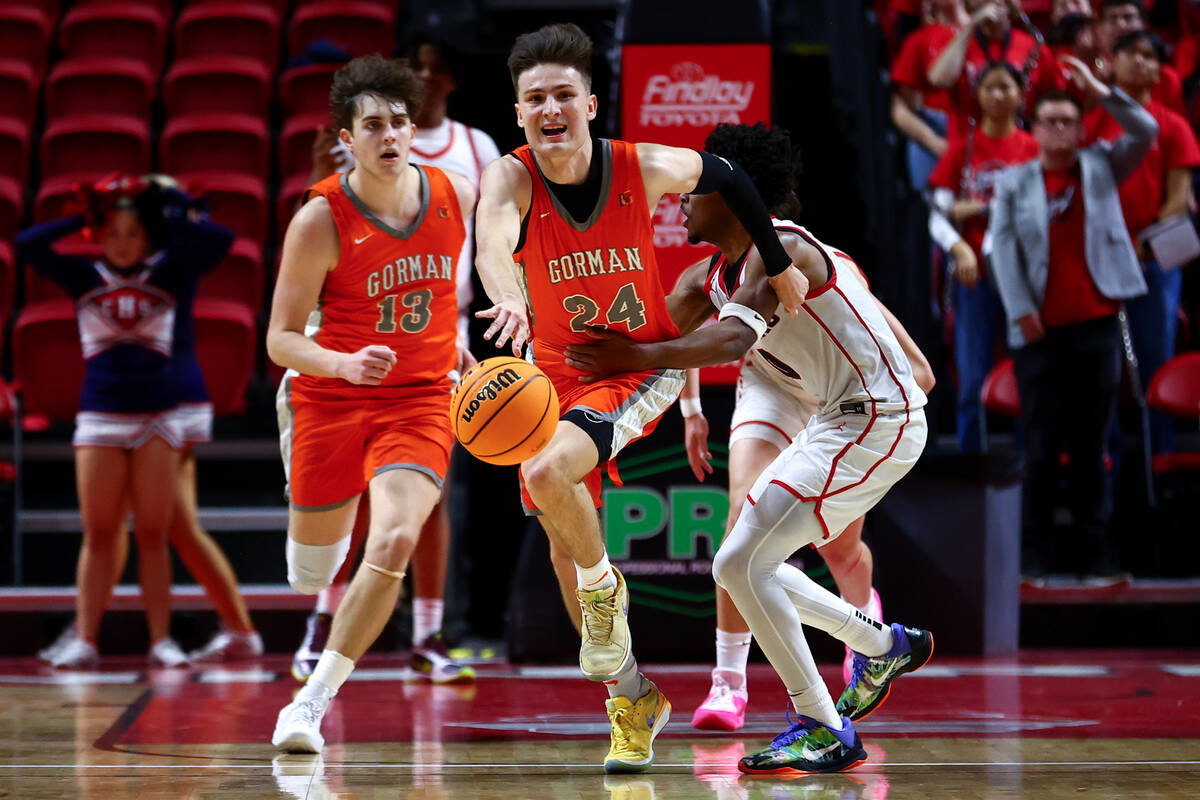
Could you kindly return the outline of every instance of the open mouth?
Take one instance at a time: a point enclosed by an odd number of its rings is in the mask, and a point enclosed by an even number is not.
[[[565,124],[560,126],[549,126],[543,127],[542,132],[546,138],[554,138],[564,136],[567,130]]]
[[[395,163],[400,158],[397,152],[390,150],[388,150],[383,152],[381,156],[381,160],[388,163]]]

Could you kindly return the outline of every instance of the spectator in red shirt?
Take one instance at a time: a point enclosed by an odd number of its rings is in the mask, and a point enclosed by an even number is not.
[[[1140,103],[1158,121],[1159,133],[1144,162],[1120,185],[1120,198],[1129,234],[1136,244],[1142,232],[1155,222],[1187,213],[1191,190],[1192,169],[1200,165],[1200,144],[1185,118],[1154,99],[1153,94],[1165,56],[1165,44],[1156,34],[1141,29],[1122,34],[1113,45],[1112,67],[1115,84]],[[1181,268],[1162,270],[1145,245],[1138,246],[1148,290],[1146,295],[1127,302],[1126,309],[1143,389],[1156,370],[1173,355],[1182,282]],[[1115,119],[1101,107],[1084,117],[1088,143],[1100,139],[1113,142],[1123,132]],[[1168,416],[1151,413],[1151,447],[1155,454],[1171,450],[1173,423]]]
[[[993,240],[990,264],[1009,322],[1009,334],[1026,432],[1026,467],[1023,510],[1022,575],[1035,579],[1062,568],[1110,584],[1121,577],[1107,536],[1112,510],[1108,497],[1110,486],[1104,463],[1105,443],[1115,409],[1121,366],[1121,338],[1116,316],[1121,302],[1144,294],[1146,287],[1134,249],[1125,230],[1117,186],[1140,165],[1159,131],[1153,116],[1119,88],[1109,88],[1076,59],[1064,57],[1079,87],[1104,105],[1126,132],[1114,143],[1099,142],[1083,150],[1082,105],[1076,97],[1062,90],[1042,94],[1033,105],[1033,134],[1039,145],[1039,158],[1006,171],[996,183],[989,232]],[[1064,448],[1069,455],[1067,474],[1074,536],[1061,540],[1054,521],[1059,457]]]
[[[956,29],[964,24],[967,18],[961,0],[935,0],[929,4],[929,18],[925,24],[906,38],[892,66],[891,77],[892,82],[891,117],[894,124],[907,138],[907,160],[910,182],[915,190],[925,190],[929,172],[947,148],[946,134],[947,116],[950,109],[950,98],[947,92],[929,84],[927,76],[930,68],[947,43],[953,38]]]
[[[928,80],[933,85],[951,90],[952,108],[949,132],[950,140],[966,135],[970,118],[977,118],[980,112],[973,92],[978,76],[987,64],[1003,61],[1015,66],[1025,78],[1024,83],[1034,97],[1061,84],[1054,58],[1022,11],[1018,0],[965,0],[965,7],[970,16],[968,24],[958,31],[945,47],[929,71]],[[1018,19],[1025,30],[1014,30],[1012,18]]]
[[[1123,34],[1146,29],[1146,9],[1141,0],[1102,0],[1099,9],[1100,18],[1098,30],[1103,56],[1097,62],[1097,71],[1101,78],[1111,83],[1113,79],[1111,54],[1116,41]],[[1181,77],[1176,70],[1164,62],[1161,69],[1161,76],[1153,89],[1153,98],[1179,114],[1186,114],[1183,98]]]
[[[1018,127],[1018,114],[1024,103],[1020,73],[1011,64],[997,62],[985,67],[979,78],[977,100],[982,112],[981,120],[964,139],[954,142],[934,169],[929,181],[932,188],[930,233],[939,246],[950,254],[954,267],[954,354],[958,379],[956,426],[959,446],[964,453],[986,451],[985,419],[979,398],[983,382],[993,364],[998,338],[1004,326],[1004,313],[997,290],[983,270],[984,243],[994,182],[1007,167],[1036,158],[1039,146],[1032,136]]]
[[[1054,57],[1061,62],[1061,56],[1070,55],[1085,63],[1094,63],[1100,55],[1100,49],[1096,22],[1090,15],[1074,14],[1067,14],[1057,20],[1048,35],[1048,44]],[[1062,70],[1064,74],[1069,73],[1064,66]]]
[[[1079,15],[1091,18],[1094,14],[1090,0],[1054,0],[1051,7],[1050,18],[1051,25],[1056,25],[1065,17],[1072,15]]]

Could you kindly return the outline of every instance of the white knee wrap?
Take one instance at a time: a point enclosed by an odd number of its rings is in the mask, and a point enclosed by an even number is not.
[[[336,543],[326,546],[318,546],[301,544],[288,537],[286,547],[287,575],[289,584],[300,594],[316,594],[330,585],[348,554],[352,537],[348,535]]]

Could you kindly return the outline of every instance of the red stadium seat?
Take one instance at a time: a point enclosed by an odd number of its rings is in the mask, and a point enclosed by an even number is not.
[[[156,77],[161,72],[166,44],[166,15],[153,4],[134,2],[105,2],[74,7],[64,16],[59,33],[59,42],[65,56],[71,58],[91,56],[113,56],[136,59],[145,62]]]
[[[12,177],[23,186],[28,175],[29,163],[29,128],[27,123],[14,118],[0,117],[0,175]]]
[[[79,338],[74,303],[69,298],[27,304],[17,317],[13,333],[13,369],[15,381],[22,389],[27,413],[40,413],[56,420],[71,420],[77,411],[83,382],[84,364]]]
[[[1002,416],[1013,418],[1022,416],[1017,383],[1011,359],[1007,359],[992,368],[986,377],[981,390],[981,400],[984,406],[989,412]]]
[[[18,60],[30,64],[37,75],[41,75],[47,62],[48,51],[53,31],[53,20],[43,9],[27,5],[0,5],[0,52],[5,58]]]
[[[149,122],[151,102],[155,91],[156,77],[144,62],[134,59],[104,56],[92,56],[79,58],[70,58],[57,63],[51,70],[46,83],[46,113],[49,121],[77,114],[121,114]]]
[[[279,97],[284,115],[288,117],[309,112],[329,112],[329,94],[334,72],[342,67],[343,63],[320,63],[290,68],[284,71],[279,77]]]
[[[269,210],[266,185],[262,179],[242,174],[214,173],[182,174],[176,176],[177,180],[192,192],[203,194],[209,199],[211,216],[219,223],[234,230],[238,235],[250,238],[261,244],[266,241],[269,225]]]
[[[266,118],[271,96],[271,75],[266,65],[258,60],[225,55],[191,57],[175,61],[168,70],[165,80],[163,93],[168,117],[197,112],[223,112],[245,114]]]
[[[1200,352],[1190,352],[1174,356],[1155,373],[1147,389],[1147,402],[1151,408],[1162,413],[1195,423],[1200,417]],[[1153,457],[1153,469],[1156,473],[1184,471],[1200,471],[1200,452],[1174,452],[1160,454]]]
[[[0,62],[0,117],[10,117],[27,123],[32,120],[36,105],[37,85],[37,75],[32,65],[24,61],[4,57]]]
[[[294,13],[288,32],[289,48],[292,55],[300,54],[316,39],[328,40],[355,57],[375,53],[390,55],[395,47],[395,13],[392,7],[372,2],[328,0],[300,6]]]
[[[176,58],[225,55],[260,60],[273,72],[278,61],[280,29],[280,15],[269,5],[255,5],[231,2],[207,2],[190,5],[180,14],[175,27]]]
[[[278,141],[278,152],[280,176],[285,180],[297,175],[309,176],[312,169],[312,148],[318,129],[329,124],[328,112],[322,111],[314,111],[286,119]]]
[[[276,206],[276,214],[277,234],[282,248],[282,242],[287,228],[299,205],[304,193],[309,185],[309,174],[291,176],[284,181],[278,194]]]
[[[205,172],[240,173],[266,179],[268,175],[270,146],[268,128],[263,119],[246,115],[218,113],[194,113],[177,117],[167,122],[160,143],[160,161],[164,172],[172,175]]]
[[[145,5],[155,8],[165,15],[169,15],[173,11],[175,0],[121,0],[126,4]],[[75,0],[73,6],[105,5],[113,2],[113,0]]]
[[[148,173],[151,165],[150,139],[147,122],[122,115],[93,114],[80,114],[53,120],[47,127],[41,143],[41,167],[43,176],[51,177],[77,173],[92,173],[101,164],[105,172],[117,171],[136,174]]]
[[[238,301],[256,310],[261,306],[264,277],[264,270],[260,243],[244,238],[238,238],[234,243],[229,253],[223,261],[201,279],[198,289],[198,297],[222,299]]]
[[[258,349],[258,339],[254,313],[251,308],[240,302],[207,298],[198,298],[195,305],[197,355],[216,414],[221,415],[241,413],[245,410],[245,393],[254,370]]]
[[[65,299],[69,299],[67,292],[60,284],[40,274],[27,264],[24,267],[24,294],[26,303]],[[98,244],[78,236],[74,236],[58,241],[54,246],[55,251],[61,254],[75,256],[90,260],[96,260],[102,258],[102,250]]]
[[[12,177],[0,175],[0,241],[11,240],[19,229],[23,211],[23,187],[19,184]]]

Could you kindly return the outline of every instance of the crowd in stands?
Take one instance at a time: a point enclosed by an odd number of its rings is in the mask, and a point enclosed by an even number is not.
[[[1200,162],[1196,132],[1200,21],[1195,3],[1161,1],[1148,7],[1139,0],[1070,0],[923,0],[894,0],[884,12],[891,52],[892,120],[904,138],[908,182],[929,204],[929,228],[956,380],[956,436],[963,453],[987,450],[984,382],[1011,363],[1020,397],[1019,437],[1025,453],[1023,576],[1036,583],[1049,574],[1069,571],[1101,582],[1121,579],[1108,531],[1123,440],[1117,410],[1121,375],[1130,374],[1134,398],[1141,405],[1152,380],[1176,352],[1177,333],[1196,313],[1182,303],[1183,267],[1195,257],[1193,170]],[[1147,424],[1132,432],[1155,457],[1171,453],[1174,420],[1150,409]],[[1060,464],[1065,464],[1072,524],[1065,532],[1053,523]]]

